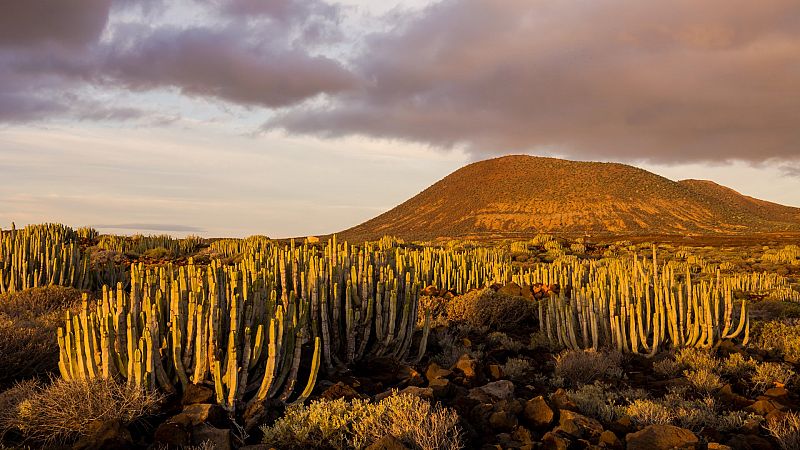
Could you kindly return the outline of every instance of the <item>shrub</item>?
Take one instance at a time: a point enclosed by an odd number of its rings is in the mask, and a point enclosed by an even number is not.
[[[590,383],[603,378],[621,378],[623,374],[621,366],[622,356],[619,352],[602,352],[590,350],[566,350],[555,357],[556,361],[555,366],[555,375],[577,384],[581,384]]]
[[[429,450],[441,449],[446,450],[463,448],[457,413],[452,410],[438,405],[434,406],[417,396],[395,393],[376,403],[358,399],[348,401],[341,399],[331,401],[321,400],[312,402],[307,406],[297,405],[288,407],[285,414],[272,425],[262,427],[264,443],[280,448],[297,449],[313,448],[340,449],[361,449],[388,435],[394,436],[406,445],[416,449]]]
[[[693,388],[699,392],[705,393],[709,393],[717,390],[723,386],[723,384],[719,376],[710,370],[706,369],[701,369],[697,370],[690,370],[684,371],[684,374]]]
[[[716,372],[719,367],[719,362],[709,351],[695,348],[683,348],[677,352],[675,357],[677,362],[685,369],[698,370],[704,370],[712,372]]]
[[[48,386],[35,380],[19,384],[0,395],[0,405],[4,411],[0,418],[0,435],[13,430],[25,438],[26,442],[33,442],[47,445],[71,443],[86,434],[91,424],[97,421],[109,421],[118,420],[125,426],[145,416],[156,412],[162,398],[159,394],[144,391],[136,387],[100,378],[87,381],[81,380],[70,381],[59,379]]]
[[[81,295],[80,291],[70,288],[53,286],[32,289],[0,295],[0,388],[9,386],[15,381],[41,376],[57,370],[58,357],[59,353],[55,333],[63,317],[63,310],[78,305]]]
[[[790,361],[800,362],[800,324],[789,324],[775,321],[765,323],[759,330],[755,341],[756,347],[766,350],[776,349],[782,352],[785,358]]]
[[[765,362],[758,365],[750,380],[754,389],[759,390],[767,389],[776,385],[785,385],[789,383],[795,374],[793,370],[782,364],[770,362]]]
[[[516,352],[520,351],[525,345],[520,342],[516,341],[504,333],[500,332],[491,332],[487,337],[489,341],[493,343],[498,344],[504,349],[509,351]]]
[[[800,448],[800,414],[789,412],[781,417],[768,421],[765,427],[776,440],[782,449],[789,450]]]
[[[524,380],[529,372],[532,370],[532,365],[530,361],[524,358],[509,358],[502,368],[503,373],[512,380]]]
[[[743,355],[739,353],[733,353],[721,362],[720,371],[725,375],[734,379],[738,379],[748,377],[754,372],[756,371],[758,364],[755,360],[749,357],[746,360]]]
[[[568,396],[576,405],[579,411],[588,416],[593,417],[606,422],[612,422],[624,414],[624,409],[620,404],[623,399],[618,393],[610,390],[610,386],[599,382],[594,382],[596,383],[583,385],[574,390],[567,391]]]
[[[499,293],[487,288],[482,290],[475,290],[453,298],[447,305],[448,320],[466,323],[475,327],[486,326],[493,330],[513,330],[525,323],[529,323],[535,317],[533,303],[524,297],[507,295]]]
[[[658,361],[653,364],[653,370],[657,373],[667,377],[672,378],[676,377],[681,371],[682,364],[673,359],[669,358],[665,358],[665,359]]]

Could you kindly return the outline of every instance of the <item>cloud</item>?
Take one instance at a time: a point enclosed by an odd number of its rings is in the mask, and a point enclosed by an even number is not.
[[[321,136],[361,135],[415,141],[443,147],[462,146],[475,155],[521,151],[545,152],[589,159],[600,158],[665,162],[740,159],[754,161],[800,158],[800,26],[800,3],[793,0],[769,0],[756,3],[744,0],[645,2],[634,0],[564,1],[544,0],[446,0],[400,18],[385,31],[367,36],[363,53],[351,63],[364,82],[359,88],[342,93],[326,104],[293,108],[270,120],[264,128]]]
[[[0,18],[0,46],[27,46],[44,44],[74,46],[82,46],[93,42],[98,38],[105,27],[112,4],[112,0],[25,0],[3,2]]]
[[[173,87],[190,96],[214,97],[238,104],[273,108],[291,105],[323,93],[333,94],[354,87],[357,79],[338,62],[322,56],[312,56],[303,50],[265,45],[249,45],[237,28],[230,27],[220,30],[201,28],[180,29],[174,28],[161,28],[143,37],[139,31],[116,41],[103,68],[102,76],[114,83],[119,83],[130,89],[138,90]]]
[[[105,224],[93,225],[94,228],[103,229],[113,229],[136,230],[150,231],[167,232],[195,232],[200,233],[205,231],[204,229],[199,227],[176,224],[146,223],[125,223],[121,224]]]

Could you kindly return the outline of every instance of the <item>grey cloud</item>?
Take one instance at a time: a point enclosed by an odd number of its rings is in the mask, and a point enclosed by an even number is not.
[[[270,107],[280,107],[290,105],[322,93],[335,93],[354,87],[356,80],[341,64],[331,59],[319,56],[311,56],[303,50],[265,45],[249,46],[235,28],[216,30],[194,28],[190,29],[159,29],[147,36],[133,35],[129,40],[116,43],[103,70],[103,75],[113,83],[119,82],[131,89],[140,90],[171,86],[189,95],[214,97],[240,104]]]
[[[206,231],[204,229],[199,227],[176,224],[144,223],[125,223],[121,224],[105,224],[91,225],[95,228],[102,229],[114,229],[137,230],[149,231],[168,232],[196,232],[198,233]]]
[[[0,14],[0,46],[27,46],[45,44],[56,45],[81,46],[94,42],[105,28],[112,0],[31,0],[15,1],[2,1],[2,14]]]
[[[565,1],[541,0],[446,0],[404,17],[395,25],[366,39],[366,50],[353,63],[365,84],[341,94],[327,105],[290,109],[265,125],[265,129],[281,128],[290,132],[324,136],[361,135],[417,141],[444,147],[462,145],[475,154],[527,151],[547,152],[585,158],[642,159],[661,162],[740,159],[754,161],[800,157],[800,26],[800,3],[793,0],[769,0],[762,2],[734,0],[643,2],[637,0]]]

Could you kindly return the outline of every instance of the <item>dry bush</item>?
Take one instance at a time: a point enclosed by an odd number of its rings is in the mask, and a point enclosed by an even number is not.
[[[487,288],[482,290],[475,290],[453,298],[447,304],[447,314],[450,321],[466,323],[475,327],[486,326],[493,330],[513,330],[526,323],[531,323],[535,316],[534,303],[524,297],[501,294]]]
[[[438,329],[433,332],[433,340],[439,351],[433,355],[431,359],[442,367],[452,367],[462,355],[467,355],[476,360],[482,360],[484,355],[482,344],[468,345],[465,344],[465,338],[469,333],[468,326],[457,326],[444,329]]]
[[[775,321],[766,323],[759,329],[755,341],[756,347],[765,350],[769,350],[776,349],[782,352],[786,359],[790,361],[800,362],[800,324],[790,324]]]
[[[58,379],[48,386],[35,380],[19,384],[0,395],[0,404],[4,411],[0,416],[0,435],[13,430],[25,438],[26,442],[33,442],[47,445],[71,443],[86,434],[91,424],[97,421],[119,421],[125,426],[145,416],[156,412],[162,399],[159,394],[144,391],[139,388],[111,380],[100,379],[68,381],[63,379]]]
[[[528,374],[533,370],[533,366],[530,360],[523,358],[509,358],[506,363],[502,367],[502,372],[509,378],[516,381],[521,381],[526,379]]]
[[[755,302],[749,305],[749,315],[752,320],[766,321],[787,319],[800,318],[800,304],[796,302],[772,300],[762,300],[764,301]]]
[[[757,361],[750,357],[746,358],[741,353],[732,353],[725,359],[721,361],[720,369],[721,373],[734,379],[738,379],[748,377],[756,371],[758,365]]]
[[[712,372],[716,372],[719,367],[719,362],[712,353],[707,350],[692,348],[683,348],[678,351],[675,356],[676,361],[685,369],[696,370],[704,370]]]
[[[57,370],[58,354],[58,347],[56,339],[56,330],[63,320],[63,311],[68,308],[73,308],[80,302],[81,292],[71,288],[52,286],[50,287],[36,288],[0,295],[0,388],[9,386],[15,381],[41,376]]]
[[[596,383],[583,385],[574,390],[567,391],[568,396],[577,406],[580,412],[586,415],[608,423],[615,421],[625,413],[623,405],[624,398],[618,393],[610,389],[609,385],[599,382],[594,382]]]
[[[715,373],[707,369],[701,369],[697,370],[688,370],[683,372],[690,384],[696,391],[707,394],[717,390],[723,386],[721,378]]]
[[[786,365],[772,362],[765,362],[757,365],[756,369],[750,379],[752,385],[755,390],[764,390],[777,385],[784,385],[789,384],[795,374],[793,370]]]
[[[488,340],[492,343],[498,344],[504,349],[513,352],[519,352],[523,347],[524,349],[524,344],[520,342],[515,340],[504,333],[500,332],[492,332],[487,336]]]
[[[664,376],[669,378],[673,378],[680,374],[682,369],[682,364],[675,360],[670,358],[666,358],[653,363],[653,370],[657,373]]]
[[[576,384],[584,384],[593,382],[605,378],[621,378],[623,374],[621,366],[622,356],[619,352],[607,352],[588,350],[566,350],[555,357],[555,375]]]
[[[425,450],[453,450],[463,448],[457,412],[438,405],[434,406],[417,396],[395,393],[376,403],[358,399],[348,401],[341,399],[330,401],[321,400],[313,402],[307,406],[298,405],[287,408],[286,413],[271,426],[261,427],[264,434],[263,442],[278,448],[299,449],[363,449],[386,435],[392,435],[411,448]]]
[[[779,444],[782,449],[787,450],[792,450],[800,448],[800,413],[789,412],[780,418],[768,421],[765,427]]]

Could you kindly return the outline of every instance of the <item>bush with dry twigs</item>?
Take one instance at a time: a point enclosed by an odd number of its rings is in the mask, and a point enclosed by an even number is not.
[[[589,383],[606,378],[621,378],[624,374],[621,366],[622,360],[622,355],[614,351],[609,352],[589,350],[566,350],[555,356],[555,376],[560,377],[576,385]]]
[[[46,445],[65,444],[73,442],[86,434],[93,423],[98,422],[119,421],[122,425],[127,425],[157,411],[162,399],[161,395],[145,391],[137,387],[99,378],[87,381],[80,380],[70,381],[59,379],[48,385],[38,381],[30,380],[16,385],[0,395],[0,436],[10,432],[18,433],[26,442]]]
[[[458,415],[454,410],[430,403],[416,396],[396,393],[373,404],[366,400],[355,399],[350,401],[339,399],[330,401],[322,400],[312,402],[307,406],[298,405],[289,407],[284,415],[271,426],[262,427],[264,443],[278,448],[293,449],[362,449],[387,435],[393,436],[410,448],[422,450],[453,450],[463,448]]]
[[[453,298],[447,304],[446,312],[449,321],[465,323],[476,327],[487,326],[492,330],[513,330],[522,324],[529,323],[535,318],[534,303],[524,297],[507,295],[488,289],[475,290]]]

